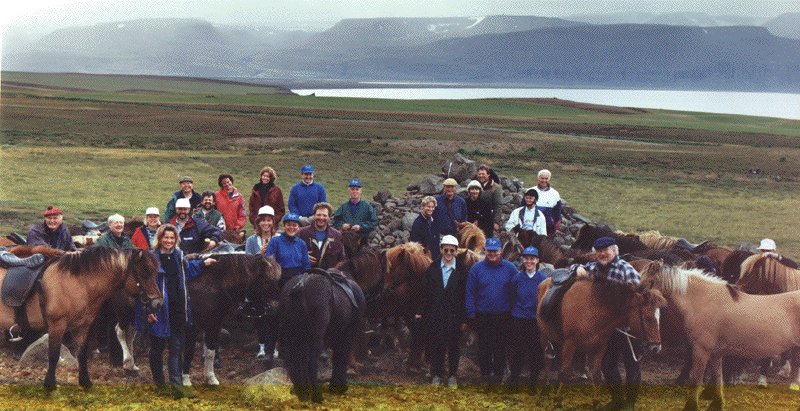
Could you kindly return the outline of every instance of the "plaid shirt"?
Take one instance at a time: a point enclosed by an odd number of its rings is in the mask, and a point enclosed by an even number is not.
[[[588,271],[590,276],[594,279],[607,279],[624,283],[630,283],[639,284],[641,279],[640,275],[630,264],[616,256],[607,266],[603,266],[600,262],[591,262],[583,266]],[[576,270],[579,265],[575,263],[571,268],[572,271]]]

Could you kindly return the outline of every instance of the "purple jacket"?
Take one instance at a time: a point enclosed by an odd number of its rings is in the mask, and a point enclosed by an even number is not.
[[[46,226],[46,222],[41,224],[34,225],[29,231],[26,239],[29,246],[44,245],[50,246],[51,248],[64,250],[65,251],[74,251],[76,250],[69,231],[67,227],[62,223],[56,231],[50,231]]]

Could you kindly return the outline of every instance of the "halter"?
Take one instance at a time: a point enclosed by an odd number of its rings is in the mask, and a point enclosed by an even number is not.
[[[138,274],[135,269],[133,275],[136,282],[137,292],[136,296],[138,300],[145,308],[148,313],[152,313],[152,302],[156,299],[149,297],[144,287],[143,282]],[[124,281],[127,280],[127,275],[126,278]]]
[[[640,354],[637,359],[635,352],[631,339],[639,339],[639,338],[620,328],[616,328],[616,332],[617,331],[626,336],[626,340],[630,349],[631,354],[632,358],[635,362],[639,362],[644,354],[644,350],[641,350]],[[644,316],[642,310],[642,306],[639,306],[638,310],[639,314],[640,326],[641,330],[644,330]]]

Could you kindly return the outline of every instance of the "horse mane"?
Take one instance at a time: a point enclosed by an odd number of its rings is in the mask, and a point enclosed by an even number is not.
[[[49,258],[59,257],[65,253],[62,249],[55,249],[50,247],[46,245],[28,246],[19,245],[13,247],[7,250],[16,256],[21,258],[25,258],[30,256],[34,254],[42,254]]]
[[[792,269],[771,258],[759,254],[755,254],[744,260],[741,265],[741,276],[737,284],[746,292],[753,294],[772,294],[800,290],[800,270]]]
[[[741,276],[742,270],[742,263],[749,257],[753,255],[753,252],[746,250],[734,250],[725,258],[720,267],[720,271],[718,274],[729,283],[734,284],[738,282]]]
[[[466,222],[456,222],[458,229],[459,243],[460,247],[466,248],[476,252],[484,251],[486,239],[485,235],[481,229],[476,225],[468,221]]]
[[[722,285],[727,283],[724,279],[708,273],[699,268],[687,269],[678,266],[664,265],[659,262],[654,262],[647,266],[642,275],[643,280],[642,283],[651,287],[660,283],[660,287],[656,287],[662,290],[679,295],[685,295],[687,291],[690,280],[698,280],[709,283]]]
[[[604,306],[613,307],[618,307],[622,304],[626,304],[633,296],[636,292],[639,285],[631,283],[625,283],[613,280],[597,280],[593,281],[588,278],[581,278],[577,281],[592,281],[593,291],[598,299]]]
[[[67,272],[74,276],[112,271],[126,266],[129,259],[134,252],[141,252],[144,250],[134,249],[116,249],[112,248],[95,246],[75,252],[69,252],[56,259],[50,261],[44,266],[56,265],[57,269]]]
[[[655,230],[651,230],[646,232],[639,235],[639,240],[647,246],[647,247],[658,250],[667,250],[671,248],[676,243],[678,239],[674,237],[670,237],[662,235],[659,231]]]
[[[483,257],[475,251],[465,248],[461,248],[457,250],[456,259],[461,262],[462,265],[465,269],[467,271],[476,263],[483,260]]]
[[[430,257],[426,254],[422,245],[415,242],[409,242],[386,250],[387,272],[391,272],[393,266],[401,266],[408,269],[412,272],[421,274],[425,272],[431,263]]]

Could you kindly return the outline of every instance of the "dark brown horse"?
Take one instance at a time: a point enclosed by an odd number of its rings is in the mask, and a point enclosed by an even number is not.
[[[559,371],[559,385],[554,399],[556,408],[560,408],[564,393],[564,385],[571,372],[570,367],[577,352],[586,353],[594,392],[594,402],[595,408],[599,403],[599,388],[601,365],[609,340],[616,328],[629,324],[635,334],[645,338],[656,347],[660,346],[660,340],[658,314],[659,310],[666,302],[658,291],[647,290],[642,287],[608,281],[591,281],[587,279],[578,279],[564,295],[559,312],[557,324],[542,321],[541,306],[543,298],[552,285],[549,277],[541,283],[538,290],[538,300],[537,319],[544,347],[549,341],[561,347],[561,365]]]
[[[95,247],[77,252],[67,253],[59,257],[50,259],[43,269],[40,285],[24,305],[30,327],[36,330],[46,329],[49,334],[48,358],[49,364],[44,383],[49,390],[57,387],[55,374],[60,354],[60,347],[65,332],[70,331],[78,351],[79,371],[79,384],[85,387],[91,386],[87,365],[87,335],[101,305],[116,289],[121,288],[141,301],[150,312],[154,312],[163,305],[163,299],[156,282],[158,263],[149,252],[136,249],[119,250],[101,247]],[[0,303],[0,328],[7,329],[14,323],[14,309]],[[6,273],[6,269],[0,269],[0,282]],[[20,250],[19,256],[25,256],[24,250]]]
[[[650,248],[641,241],[637,235],[633,234],[625,234],[614,230],[609,227],[604,225],[586,224],[580,228],[575,241],[571,246],[572,249],[587,252],[591,250],[593,242],[597,239],[603,237],[611,237],[616,240],[619,250],[619,254],[630,254]]]

